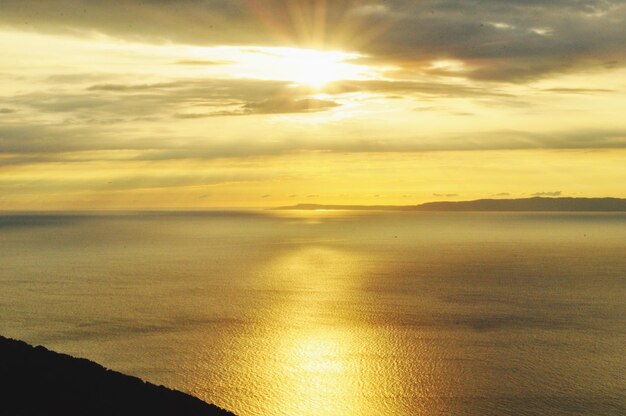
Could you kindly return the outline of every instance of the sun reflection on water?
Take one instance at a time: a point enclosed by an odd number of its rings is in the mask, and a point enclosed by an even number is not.
[[[316,415],[359,414],[359,384],[354,382],[358,377],[360,370],[358,362],[351,358],[358,344],[357,334],[346,325],[344,311],[335,309],[344,302],[349,301],[350,292],[358,283],[360,269],[358,255],[324,247],[305,247],[289,253],[270,264],[268,276],[278,279],[278,285],[299,289],[291,293],[284,302],[277,306],[278,310],[272,323],[277,339],[274,351],[267,351],[277,359],[266,362],[263,371],[271,375],[276,387],[274,397],[268,397],[272,408],[279,409],[286,414],[307,416]]]
[[[304,209],[300,210],[278,210],[264,211],[264,214],[277,218],[294,220],[300,223],[311,224],[321,224],[325,222],[336,220],[342,220],[374,216],[380,213],[377,212],[332,209]]]
[[[308,415],[337,415],[350,409],[350,414],[358,414],[358,385],[351,382],[359,368],[354,368],[347,358],[354,346],[354,336],[343,329],[317,327],[290,332],[283,340],[277,353],[283,366],[279,371],[283,373],[277,381],[280,393],[275,404],[289,414]]]
[[[193,369],[188,376],[197,378],[193,392],[247,416],[281,415],[290,416],[325,416],[348,415],[371,416],[402,414],[422,415],[429,414],[437,383],[432,379],[439,372],[431,350],[417,337],[409,348],[401,342],[411,336],[409,332],[398,337],[399,329],[391,330],[393,322],[379,321],[375,314],[377,302],[374,292],[369,301],[364,301],[366,286],[371,283],[373,266],[372,261],[365,253],[333,244],[299,242],[284,246],[257,271],[250,290],[262,295],[254,308],[253,323],[240,326],[231,336],[226,356],[218,358],[226,364],[214,378],[220,382],[211,384]],[[414,371],[421,367],[424,371]]]

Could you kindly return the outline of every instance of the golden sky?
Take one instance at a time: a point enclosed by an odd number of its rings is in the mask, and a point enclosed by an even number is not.
[[[360,204],[412,204],[429,201],[544,196],[626,196],[626,3],[620,0],[422,0],[262,0],[120,0],[113,2],[0,0],[0,210],[115,209],[152,209],[238,207],[263,207],[301,203]]]

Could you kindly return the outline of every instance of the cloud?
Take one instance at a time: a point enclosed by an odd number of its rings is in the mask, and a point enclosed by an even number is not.
[[[5,114],[11,114],[16,112],[15,110],[8,108],[0,108],[0,115]]]
[[[386,5],[382,4],[366,4],[362,6],[357,6],[352,9],[352,13],[355,15],[372,16],[388,15],[390,13],[390,9]]]
[[[570,88],[562,87],[560,88],[551,88],[542,90],[545,92],[551,93],[570,94],[603,94],[616,92],[616,90],[608,89],[603,89],[581,88]]]
[[[62,153],[69,151],[79,151],[118,147],[119,143],[107,146],[106,141],[97,139],[105,135],[106,131],[101,130],[97,132],[90,128],[83,127],[81,128],[30,123],[30,122],[23,123],[14,122],[0,124],[0,154]]]
[[[543,197],[557,197],[562,195],[562,192],[560,191],[555,191],[553,192],[541,192],[533,193],[532,196]]]
[[[245,79],[196,79],[180,81],[146,84],[126,84],[120,83],[94,84],[81,91],[74,90],[49,92],[45,91],[33,92],[6,98],[3,101],[9,104],[24,106],[43,113],[66,113],[84,121],[95,120],[117,122],[130,121],[139,117],[147,117],[189,119],[216,116],[259,114],[302,113],[326,110],[340,105],[333,101],[309,98],[310,89],[294,87],[289,82]]]
[[[626,148],[626,131],[590,131],[586,132],[568,131],[543,135],[519,131],[494,131],[488,133],[442,137],[417,137],[410,139],[387,139],[373,138],[331,137],[326,139],[290,137],[280,140],[264,140],[257,138],[245,140],[226,142],[213,141],[203,144],[188,145],[184,147],[171,147],[144,151],[138,158],[142,160],[199,159],[232,158],[288,154],[307,152],[366,153],[386,153],[452,151],[505,150],[528,149],[553,149]]]
[[[467,65],[466,73],[460,75],[476,79],[496,81],[523,81],[545,76],[557,72],[564,72],[588,67],[599,66],[606,61],[617,60],[623,64],[626,35],[622,28],[626,20],[626,5],[618,1],[528,1],[508,0],[495,2],[486,0],[433,0],[421,2],[409,12],[405,12],[408,1],[393,1],[394,8],[401,15],[391,29],[381,34],[371,45],[371,50],[377,58],[396,62],[404,66],[418,68],[426,62],[441,59],[453,59],[463,62]],[[544,28],[545,34],[539,34],[536,28]],[[492,22],[499,22],[501,27],[494,26]]]
[[[268,114],[291,113],[297,113],[323,111],[324,110],[339,106],[339,104],[333,101],[327,100],[312,99],[308,98],[302,99],[295,99],[291,97],[275,97],[260,101],[246,104],[244,108],[247,113],[256,114]]]
[[[364,80],[360,81],[339,81],[332,83],[325,87],[324,91],[333,94],[339,94],[357,92],[365,92],[386,94],[417,95],[421,96],[442,98],[451,97],[489,97],[512,98],[510,94],[501,92],[494,88],[481,88],[472,86],[449,83],[439,81],[429,82],[405,81],[383,80]]]
[[[174,140],[166,133],[154,134],[159,130],[131,131],[123,125],[118,128],[114,125],[81,125],[36,123],[25,121],[0,124],[0,165],[30,164],[40,161],[75,162],[77,158],[71,154],[78,152],[111,151],[124,151],[118,157],[137,160],[152,161],[195,159],[201,160],[294,154],[305,152],[373,153],[534,149],[626,149],[626,130],[568,130],[543,134],[514,130],[498,130],[489,132],[442,136],[426,134],[410,138],[353,137],[342,135],[325,137],[288,135],[280,137],[264,137],[251,133],[246,137],[226,140],[217,134],[179,136]]]
[[[180,60],[175,62],[176,65],[180,65],[201,66],[211,66],[230,65],[234,63],[233,61],[216,61],[214,60],[189,59],[185,60]]]
[[[140,189],[150,189],[175,188],[189,186],[205,186],[246,182],[261,182],[273,177],[266,172],[250,171],[248,172],[208,173],[204,172],[193,172],[186,174],[167,172],[159,174],[151,173],[135,174],[111,172],[109,176],[96,178],[88,176],[84,177],[42,178],[36,181],[26,181],[10,177],[0,178],[0,188],[6,195],[13,192],[26,193],[42,193],[50,189],[67,192],[94,191],[122,191]]]
[[[87,91],[116,92],[126,92],[149,91],[153,91],[171,89],[178,87],[181,84],[174,82],[170,82],[168,83],[146,84],[99,84],[93,85],[87,88]]]
[[[443,59],[455,59],[467,65],[466,71],[451,75],[491,81],[527,81],[555,73],[607,66],[623,66],[626,48],[626,4],[620,0],[499,0],[384,0],[338,0],[331,2],[324,0],[299,1],[287,0],[269,0],[262,2],[247,0],[186,0],[178,2],[160,1],[120,0],[113,5],[109,2],[91,2],[87,5],[83,0],[61,0],[50,2],[19,0],[3,0],[0,24],[28,30],[73,34],[102,33],[130,40],[205,45],[265,45],[322,47],[354,50],[367,54],[374,60],[400,66],[409,70],[423,70],[430,62]]]
[[[261,114],[283,114],[320,112],[341,106],[338,101],[341,95],[359,92],[387,95],[394,94],[404,97],[413,97],[421,99],[448,98],[482,98],[515,100],[516,98],[495,88],[487,89],[442,82],[424,82],[379,80],[345,81],[331,83],[322,90],[328,97],[323,99],[312,97],[313,91],[306,87],[297,87],[287,81],[279,81],[248,79],[228,79],[199,78],[151,83],[108,82],[76,87],[52,83],[37,91],[0,98],[0,105],[17,106],[45,115],[57,115],[85,124],[111,124],[129,122],[144,119],[195,119],[219,116],[235,116]],[[8,114],[14,111],[7,108],[4,113]],[[30,121],[37,120],[29,114]]]

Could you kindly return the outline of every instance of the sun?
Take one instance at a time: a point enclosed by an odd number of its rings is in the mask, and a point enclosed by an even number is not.
[[[288,51],[280,58],[281,64],[285,69],[287,78],[296,83],[319,89],[329,83],[341,80],[359,78],[361,68],[357,65],[346,62],[351,58],[350,54],[339,52],[333,52],[299,49],[293,49]]]
[[[215,65],[197,66],[192,69],[196,72],[200,70],[204,73],[222,78],[246,78],[279,81],[285,81],[298,85],[320,90],[329,83],[345,80],[355,80],[378,79],[380,75],[386,68],[371,66],[358,62],[364,55],[353,52],[345,52],[337,50],[325,50],[283,47],[245,46],[227,47],[195,48],[190,51],[186,49],[179,59],[218,62],[225,62],[225,64]]]
[[[288,81],[298,85],[305,86],[315,89],[321,89],[326,85],[333,82],[343,80],[358,80],[368,78],[370,70],[367,66],[354,63],[361,55],[354,53],[348,53],[340,51],[333,51],[277,47],[255,47],[246,49],[245,53],[238,57],[239,65],[234,72],[235,76],[249,77],[261,79]]]

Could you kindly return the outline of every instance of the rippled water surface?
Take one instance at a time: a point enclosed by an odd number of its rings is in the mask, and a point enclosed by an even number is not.
[[[0,333],[97,361],[109,367],[194,394],[245,416],[522,415],[624,415],[626,406],[626,214],[363,213],[333,212],[287,213],[210,213],[196,214],[0,215]]]

